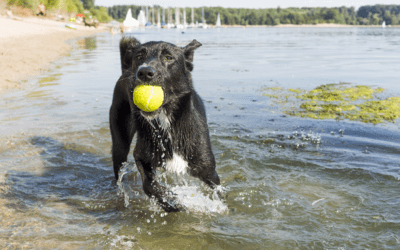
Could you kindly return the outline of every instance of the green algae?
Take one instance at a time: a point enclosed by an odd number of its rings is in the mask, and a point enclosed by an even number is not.
[[[40,84],[44,83],[53,82],[59,79],[58,75],[59,76],[63,74],[52,74],[52,75],[45,77],[41,78],[38,82]]]
[[[243,182],[247,181],[247,179],[243,174],[239,173],[234,173],[223,180],[223,183],[232,182],[232,181]]]
[[[333,119],[340,120],[345,119],[375,124],[387,122],[393,122],[400,117],[400,97],[388,97],[384,99],[380,97],[385,90],[381,88],[377,88],[361,85],[354,86],[348,83],[340,83],[338,84],[330,84],[322,85],[310,91],[299,89],[286,89],[279,87],[265,88],[261,89],[264,96],[270,97],[273,102],[281,106],[286,114],[300,117],[318,119]]]

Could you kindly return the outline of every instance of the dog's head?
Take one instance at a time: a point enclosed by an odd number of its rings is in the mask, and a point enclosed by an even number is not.
[[[190,72],[193,70],[193,60],[194,50],[202,45],[198,41],[194,40],[184,47],[179,47],[166,42],[149,42],[142,44],[134,38],[123,38],[120,43],[121,62],[122,72],[129,71],[131,78],[131,90],[140,85],[154,85],[161,86],[164,92],[164,102],[161,108],[154,112],[147,113],[141,112],[143,116],[151,117],[155,117],[160,111],[164,107],[177,105],[178,100],[191,93],[193,89]]]

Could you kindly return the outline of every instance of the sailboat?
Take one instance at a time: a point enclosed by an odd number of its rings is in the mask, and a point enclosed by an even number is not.
[[[132,15],[131,9],[129,9],[126,16],[125,20],[123,21],[124,31],[124,32],[128,32],[132,31],[132,29],[140,27],[139,26],[139,21],[133,18]]]
[[[383,28],[387,27],[386,26],[385,20],[384,22],[383,20],[382,27]]]
[[[186,19],[186,8],[183,8],[183,20],[182,24],[183,28],[187,28],[188,24],[187,26]]]
[[[201,25],[203,29],[206,29],[207,27],[206,21],[204,17],[204,7],[202,7],[202,24]]]
[[[194,28],[195,27],[194,20],[194,9],[192,6],[191,13],[191,22],[189,26],[187,27],[190,28]]]
[[[175,11],[175,28],[180,29],[184,28],[182,27],[184,26],[180,24],[180,12],[179,8],[176,8]]]
[[[221,26],[220,13],[218,13],[216,24],[217,27],[220,27]]]
[[[146,23],[146,19],[145,14],[143,10],[140,10],[138,17],[139,26],[142,27],[144,27]]]

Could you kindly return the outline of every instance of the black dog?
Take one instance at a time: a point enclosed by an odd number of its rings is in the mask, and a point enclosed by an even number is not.
[[[204,104],[193,88],[191,75],[194,50],[202,45],[195,40],[182,48],[166,42],[149,42],[141,45],[135,38],[122,38],[120,42],[120,48],[122,75],[115,86],[112,105],[110,111],[110,127],[112,139],[112,155],[114,171],[117,180],[120,167],[127,159],[133,136],[137,133],[137,142],[133,153],[137,167],[141,175],[144,191],[150,197],[154,196],[161,206],[167,211],[179,211],[180,207],[175,203],[173,198],[168,200],[167,189],[154,180],[156,168],[163,167],[169,171],[181,173],[185,172],[200,179],[213,188],[221,183],[215,169],[215,160],[211,148]],[[145,112],[136,107],[133,101],[133,89],[139,85],[154,85],[161,86],[164,92],[164,102],[160,108],[152,112]]]

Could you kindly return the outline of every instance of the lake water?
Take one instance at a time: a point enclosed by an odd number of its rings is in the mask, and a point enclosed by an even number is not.
[[[225,198],[221,201],[195,180],[183,176],[184,183],[169,183],[178,193],[187,207],[185,212],[167,214],[144,195],[131,152],[121,183],[115,183],[111,160],[111,141],[108,119],[114,85],[120,74],[118,43],[121,36],[106,33],[72,42],[75,47],[69,56],[54,63],[50,70],[28,81],[26,89],[3,95],[0,101],[0,249],[282,249],[400,249],[400,141],[399,122],[376,125],[350,121],[316,120],[288,116],[259,90],[264,87],[276,87],[312,89],[323,84],[346,82],[354,84],[385,88],[388,95],[400,96],[400,28],[232,28],[199,30],[147,30],[131,34],[142,42],[163,40],[183,47],[195,38],[204,45],[195,51],[193,76],[195,89],[205,101],[212,145]]]

